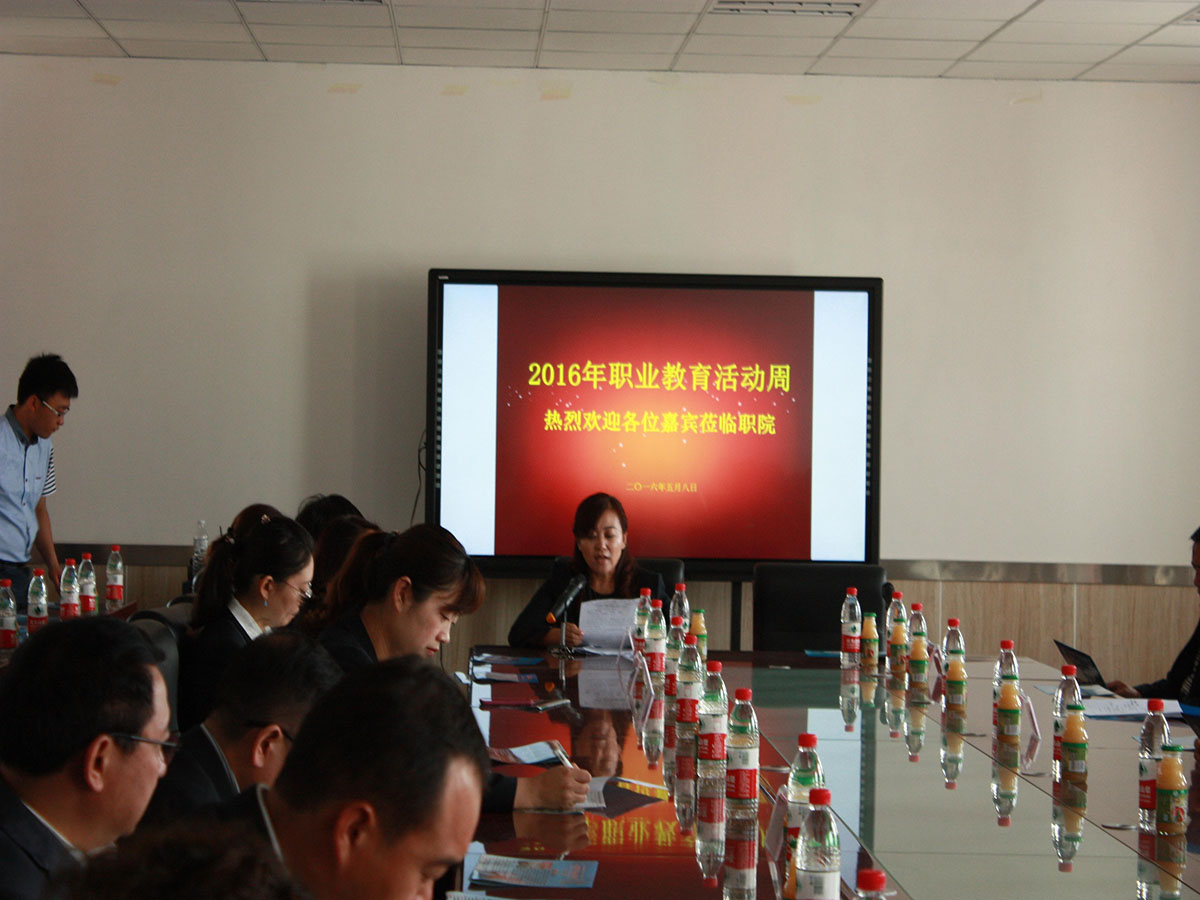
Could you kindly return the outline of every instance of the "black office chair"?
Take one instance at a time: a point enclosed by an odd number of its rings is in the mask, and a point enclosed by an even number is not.
[[[178,704],[179,656],[178,641],[173,629],[166,623],[156,618],[134,614],[130,619],[131,624],[143,632],[150,643],[162,653],[163,659],[157,664],[166,684],[171,713],[170,729],[173,733],[178,730],[178,722],[176,713]]]
[[[674,592],[674,585],[685,581],[683,560],[672,558],[642,557],[636,557],[637,565],[644,568],[661,574],[664,580],[668,597]]]
[[[886,570],[876,564],[810,563],[760,563],[754,566],[753,587],[753,646],[755,650],[802,650],[835,651],[840,649],[840,614],[847,587],[856,587],[862,612],[874,612],[881,622],[883,611],[883,585],[886,579]]]
[[[170,628],[177,642],[182,640],[188,629],[192,615],[193,605],[191,599],[177,598],[164,607],[157,607],[137,611],[130,616],[131,622],[147,619],[158,621]]]

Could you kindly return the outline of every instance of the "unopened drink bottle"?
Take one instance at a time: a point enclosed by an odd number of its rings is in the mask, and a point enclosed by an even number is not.
[[[696,820],[695,854],[706,887],[716,887],[718,882],[717,875],[724,861],[725,854],[726,820],[725,808],[726,800],[723,781],[699,774]]]
[[[0,584],[0,650],[11,650],[16,648],[18,644],[18,627],[17,610],[10,579],[1,579]]]
[[[1053,723],[1053,747],[1051,771],[1052,781],[1059,781],[1062,776],[1062,753],[1063,733],[1066,723],[1069,705],[1082,702],[1081,692],[1076,678],[1076,667],[1072,665],[1062,665],[1061,670],[1062,678],[1055,690],[1052,707]]]
[[[673,793],[674,787],[676,740],[676,688],[680,655],[683,649],[684,633],[683,623],[681,617],[673,617],[667,638],[664,678],[664,758],[663,769],[664,783],[669,793]]]
[[[904,679],[907,673],[907,665],[909,649],[907,628],[905,615],[901,614],[895,619],[890,631],[888,646],[888,663],[891,676],[895,679]]]
[[[705,610],[700,608],[691,609],[691,618],[688,632],[697,636],[697,645],[702,664],[707,662],[708,638],[706,627]]]
[[[688,735],[694,738],[699,729],[699,705],[703,692],[702,671],[695,636],[690,634],[685,636],[683,649],[680,657],[676,685],[676,725],[677,733],[680,737]]]
[[[748,819],[757,822],[758,802],[759,750],[760,738],[756,714],[752,704],[752,689],[739,687],[735,692],[735,702],[730,716],[727,746],[726,792],[727,814],[730,819]]]
[[[860,666],[862,623],[861,608],[857,596],[858,592],[856,587],[847,587],[841,611],[841,643],[840,662],[843,669]]]
[[[907,619],[907,609],[903,601],[903,592],[894,590],[890,599],[886,614],[886,618],[887,634],[891,633],[896,618],[901,617]]]
[[[876,621],[876,615],[873,611],[864,614],[860,644],[860,663],[862,670],[876,673],[878,669],[879,657],[879,634]]]
[[[198,520],[193,540],[193,551],[189,566],[189,581],[194,593],[199,574],[204,566],[209,544],[209,538],[206,526],[205,520]]]
[[[908,628],[910,635],[914,635],[919,631],[924,634],[928,634],[927,624],[923,614],[923,604],[914,602],[910,607],[911,611],[908,617]]]
[[[48,620],[48,612],[47,591],[43,569],[35,568],[28,590],[27,633],[31,636],[47,624]]]
[[[1182,758],[1183,746],[1176,744],[1164,744],[1162,748],[1162,757],[1158,763],[1156,783],[1156,829],[1159,836],[1183,835],[1186,831],[1187,820],[1188,782],[1182,766]]]
[[[726,854],[722,900],[756,900],[757,877],[757,856],[759,840],[757,820],[751,818],[739,818],[730,816],[726,831]]]
[[[1163,713],[1163,700],[1155,698],[1147,701],[1148,710],[1139,737],[1139,829],[1144,832],[1153,832],[1155,827],[1157,763],[1162,757],[1162,746],[1170,743],[1169,727]]]
[[[670,601],[669,612],[671,618],[678,616],[682,618],[685,623],[690,623],[691,619],[690,605],[686,593],[686,584],[681,582],[674,585],[675,590]]]
[[[1018,682],[1015,676],[1005,675],[1003,679],[998,700],[996,734],[1000,764],[1014,768],[1018,767],[1021,732],[1021,711]]]
[[[942,642],[943,657],[948,660],[952,652],[961,653],[965,659],[965,642],[960,627],[960,622],[958,618],[948,618],[947,623],[947,629]]]
[[[633,640],[633,648],[635,653],[643,653],[645,649],[646,631],[650,615],[651,589],[643,587],[640,591],[638,604],[635,610],[635,618]]]
[[[840,870],[841,866],[840,843],[836,822],[830,809],[831,793],[827,788],[815,788],[810,793],[809,808],[802,827],[796,857],[796,900],[839,900],[841,887]]]
[[[787,828],[789,860],[794,855],[803,819],[806,813],[810,795],[813,788],[823,787],[825,783],[823,769],[817,753],[817,735],[810,733],[801,733],[798,738],[798,749],[790,767],[786,789],[788,807]]]
[[[651,601],[651,609],[645,632],[645,656],[652,684],[656,692],[661,695],[663,691],[665,672],[665,659],[667,636],[666,623],[663,614],[661,600],[655,599]]]
[[[106,567],[106,604],[109,609],[117,608],[124,603],[124,571],[123,562],[120,551],[120,545],[112,545]]]
[[[928,674],[929,664],[929,655],[927,639],[924,631],[913,629],[908,661],[909,686],[915,698],[914,702],[927,702],[929,694]]]
[[[839,695],[839,706],[841,711],[846,732],[854,732],[861,700],[860,685],[860,672],[857,666],[841,669],[841,681]]]
[[[993,725],[997,725],[997,710],[1002,680],[1006,676],[1010,676],[1015,679],[1019,679],[1019,672],[1017,660],[1013,649],[1014,645],[1012,640],[1005,639],[1001,641],[1001,651],[994,666],[993,677]]]
[[[1084,720],[1084,708],[1082,703],[1072,703],[1067,710],[1067,715],[1062,736],[1061,758],[1062,764],[1061,769],[1063,782],[1087,783],[1087,756],[1089,742]]]
[[[702,696],[699,706],[699,734],[697,748],[697,770],[699,778],[720,777],[723,791],[726,772],[726,744],[728,732],[728,713],[729,709],[727,690],[722,677],[722,662],[708,661],[707,673]]]
[[[64,620],[78,617],[80,613],[80,591],[78,574],[74,558],[68,558],[60,576],[59,590],[60,598],[60,618]]]
[[[943,730],[961,734],[965,729],[967,686],[967,676],[964,656],[962,650],[953,650],[946,656],[945,687],[943,695]]]
[[[83,552],[79,568],[80,613],[85,616],[94,615],[97,611],[97,582],[95,569],[90,552]]]

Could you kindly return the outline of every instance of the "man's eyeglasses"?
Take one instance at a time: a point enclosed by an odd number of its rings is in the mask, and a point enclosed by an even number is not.
[[[45,400],[38,399],[45,408],[55,414],[56,417],[65,419],[70,410],[70,407],[61,410],[56,408],[45,401]]]
[[[179,749],[181,743],[176,739],[164,741],[127,733],[114,733],[109,736],[116,738],[137,742],[146,743],[159,746],[165,761],[168,765]]]

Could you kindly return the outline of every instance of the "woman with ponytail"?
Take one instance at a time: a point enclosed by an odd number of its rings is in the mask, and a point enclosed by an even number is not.
[[[219,682],[235,653],[256,637],[289,624],[309,596],[313,569],[311,538],[301,526],[272,508],[258,503],[242,511],[226,533],[212,544],[198,583],[190,631],[181,645],[179,692],[179,723],[182,731],[201,722],[212,711]]]

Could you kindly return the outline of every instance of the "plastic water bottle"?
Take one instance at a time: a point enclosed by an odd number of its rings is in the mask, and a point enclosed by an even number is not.
[[[671,599],[669,609],[670,617],[680,616],[686,624],[691,622],[691,615],[690,606],[686,592],[686,583],[675,583],[674,589],[674,593]]]
[[[840,871],[841,867],[840,842],[836,823],[829,805],[831,801],[831,792],[825,788],[814,788],[810,794],[809,807],[801,831],[796,859],[796,897],[800,900],[839,900],[841,886]]]
[[[702,663],[707,663],[708,639],[705,615],[705,610],[701,608],[692,608],[690,624],[687,631],[697,636],[697,645]]]
[[[194,593],[196,583],[199,575],[204,566],[209,544],[209,537],[206,527],[205,520],[198,520],[193,540],[193,549],[190,564],[190,581]]]
[[[641,588],[638,604],[635,610],[635,620],[633,642],[635,654],[645,652],[646,632],[650,614],[651,592],[650,588]]]
[[[676,818],[682,835],[687,835],[691,834],[695,821],[696,809],[696,783],[694,761],[694,755],[690,757],[692,761],[690,765],[690,776],[686,777],[680,769],[687,757],[682,752],[681,746],[681,752],[677,755],[674,802]],[[694,754],[694,737],[692,743],[692,749]]]
[[[678,617],[673,617],[666,644],[664,674],[664,760],[663,769],[664,783],[669,793],[673,793],[676,740],[676,690],[679,662],[685,636],[682,619]]]
[[[927,625],[923,612],[923,604],[914,602],[911,606],[911,612],[908,618],[908,626],[910,634],[915,634],[920,631],[923,634],[928,634]]]
[[[650,615],[647,623],[645,637],[645,656],[653,687],[659,695],[663,694],[665,671],[665,659],[667,635],[666,623],[663,614],[661,600],[655,599],[651,601]]]
[[[120,551],[120,545],[113,544],[111,548],[106,567],[106,600],[107,608],[112,609],[123,605],[124,599],[124,583],[123,579],[124,571],[123,562]]]
[[[90,551],[82,554],[79,569],[79,583],[80,609],[81,615],[94,615],[97,611],[97,585],[96,574]]]
[[[80,587],[75,558],[68,558],[60,576],[59,590],[60,596],[60,618],[64,620],[78,617],[80,613]]]
[[[31,636],[48,623],[48,614],[47,591],[43,569],[35,568],[28,590],[27,634]]]
[[[724,772],[718,777],[700,770],[697,777],[697,797],[695,853],[706,886],[713,887],[717,886],[717,875],[723,863],[725,854],[726,804]]]
[[[1163,700],[1154,698],[1147,701],[1148,712],[1144,720],[1139,738],[1139,829],[1144,832],[1154,832],[1156,824],[1156,785],[1158,761],[1162,759],[1162,747],[1170,742],[1169,726],[1163,713]]]
[[[903,591],[894,590],[891,597],[888,607],[886,617],[887,634],[891,633],[896,619],[901,616],[907,620],[907,609],[903,601]]]
[[[823,770],[817,751],[817,735],[810,733],[801,733],[798,738],[798,749],[789,770],[786,792],[788,807],[787,825],[788,847],[788,859],[794,857],[802,823],[806,813],[812,789],[824,787],[825,782]]]
[[[1001,641],[1001,651],[994,666],[993,677],[993,727],[998,724],[997,712],[1001,686],[1004,678],[1008,676],[1019,680],[1019,671],[1017,659],[1014,652],[1014,641],[1006,639]]]
[[[861,608],[857,596],[858,592],[856,587],[847,587],[841,611],[841,645],[840,662],[843,669],[854,667],[857,668],[860,662],[862,622]]]
[[[958,618],[948,618],[947,627],[942,644],[943,658],[948,661],[951,653],[961,653],[965,659],[965,643],[963,635],[960,629],[960,622]]]
[[[850,733],[854,731],[861,700],[860,685],[860,673],[857,667],[842,669],[839,696],[839,706],[843,719],[845,732]]]
[[[757,900],[757,859],[759,840],[757,819],[731,817],[726,828],[726,855],[722,899],[727,900]]]
[[[699,705],[702,694],[701,668],[695,635],[688,634],[684,640],[684,647],[680,657],[676,688],[676,740],[674,778],[675,809],[681,832],[687,835],[691,831],[695,814],[696,772],[696,750],[699,721]]]
[[[698,777],[702,780],[707,777],[720,777],[723,797],[727,760],[726,745],[728,733],[728,717],[729,707],[727,690],[722,677],[722,662],[708,661],[702,699],[699,706],[699,737],[697,747],[697,765]]]
[[[16,648],[18,644],[18,628],[17,609],[10,579],[1,579],[0,584],[0,650],[11,650]]]
[[[1062,774],[1062,751],[1063,735],[1069,705],[1083,703],[1079,685],[1076,679],[1076,667],[1072,665],[1062,665],[1061,670],[1062,677],[1055,691],[1052,704],[1053,726],[1053,749],[1051,771],[1052,781],[1060,781]]]
[[[872,869],[862,869],[857,872],[855,897],[859,900],[884,900],[886,893],[886,875],[882,870]]]
[[[730,819],[748,819],[757,821],[760,735],[756,713],[752,704],[752,688],[738,688],[735,692],[735,701],[729,720],[729,732],[727,744],[726,794],[728,815]]]

